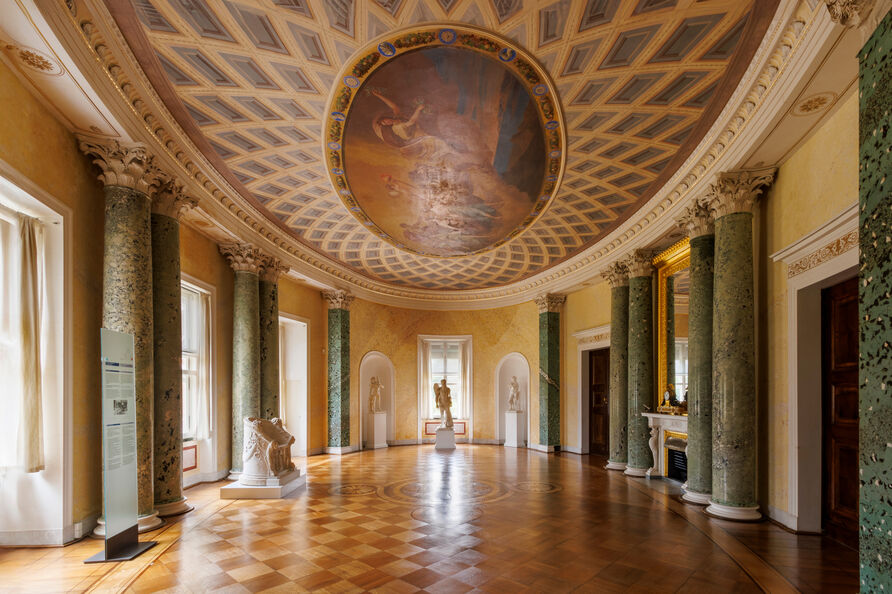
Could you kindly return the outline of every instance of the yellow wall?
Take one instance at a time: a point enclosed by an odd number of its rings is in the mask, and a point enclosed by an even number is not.
[[[788,474],[789,421],[787,362],[787,296],[786,267],[782,262],[772,263],[769,255],[789,245],[822,225],[858,200],[858,95],[853,92],[842,99],[838,109],[779,169],[775,183],[761,202],[759,215],[760,227],[758,252],[760,260],[758,305],[759,361],[759,429],[760,500],[777,509],[788,512],[789,479]]]
[[[357,299],[350,305],[351,444],[359,444],[359,405],[360,399],[359,366],[364,355],[371,351],[378,351],[388,356],[395,367],[395,440],[417,439],[418,383],[417,339],[419,334],[442,335],[471,335],[473,347],[473,430],[475,439],[490,440],[495,438],[494,424],[495,420],[494,375],[499,361],[510,352],[520,352],[530,364],[530,385],[531,416],[534,420],[533,441],[538,439],[537,416],[538,380],[538,315],[536,306],[532,303],[484,311],[457,311],[443,312],[411,310],[384,306]]]
[[[319,291],[285,278],[281,278],[279,284],[279,308],[281,313],[287,313],[301,318],[309,324],[308,347],[310,358],[308,367],[309,381],[308,393],[309,419],[307,446],[310,453],[321,452],[325,446],[327,437],[327,357],[326,353],[327,335],[327,313],[325,303]]]
[[[71,218],[73,303],[72,405],[73,453],[73,521],[78,522],[84,518],[99,513],[101,505],[100,419],[97,413],[100,402],[99,361],[99,328],[101,324],[101,310],[104,204],[103,192],[89,161],[80,152],[74,137],[21,83],[6,65],[0,61],[0,158],[56,199],[74,210]]]
[[[573,337],[574,333],[610,323],[610,286],[605,280],[594,285],[568,295],[562,314],[561,360],[562,364],[561,399],[561,442],[564,447],[581,448],[578,429],[579,417],[580,380],[578,341]],[[589,439],[584,435],[582,440]]]

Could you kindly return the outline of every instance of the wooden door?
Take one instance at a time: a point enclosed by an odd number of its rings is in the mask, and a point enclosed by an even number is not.
[[[829,536],[854,547],[858,546],[859,445],[858,422],[859,413],[858,390],[858,296],[857,277],[822,290],[822,374],[823,486],[822,513],[823,529]]]
[[[608,405],[609,389],[609,349],[588,351],[589,361],[589,373],[588,384],[590,408],[590,442],[589,449],[590,453],[606,456],[609,454],[609,409]]]

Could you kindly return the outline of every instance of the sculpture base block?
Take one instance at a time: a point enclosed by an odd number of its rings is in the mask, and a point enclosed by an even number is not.
[[[435,448],[437,450],[455,450],[455,436],[453,428],[441,427],[437,429],[436,435]]]
[[[370,438],[367,442],[368,449],[375,449],[389,447],[386,440],[387,426],[387,412],[373,413],[369,419],[371,432]]]
[[[238,481],[220,488],[220,499],[271,499],[282,498],[291,492],[306,484],[306,476],[301,474],[299,468],[278,477],[268,479],[268,485],[247,485]]]
[[[504,446],[509,447],[523,447],[522,439],[523,431],[523,421],[524,417],[522,412],[517,411],[505,411],[505,424],[506,434]]]

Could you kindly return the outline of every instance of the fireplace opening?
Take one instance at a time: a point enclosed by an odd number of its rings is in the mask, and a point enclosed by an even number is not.
[[[687,459],[684,451],[675,449],[667,449],[667,477],[682,482],[686,481],[687,477]]]

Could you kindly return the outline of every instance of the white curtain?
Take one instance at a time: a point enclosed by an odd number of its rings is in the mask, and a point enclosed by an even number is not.
[[[21,467],[27,472],[37,472],[44,469],[43,423],[42,414],[42,367],[46,354],[43,347],[46,325],[45,296],[45,251],[42,225],[35,219],[2,207],[0,211],[0,375],[3,385],[0,395],[0,467]]]
[[[430,343],[426,340],[421,340],[421,351],[420,355],[422,359],[421,372],[422,376],[421,381],[421,394],[422,404],[420,412],[421,419],[431,419],[439,416],[434,400],[433,383],[431,380]]]

